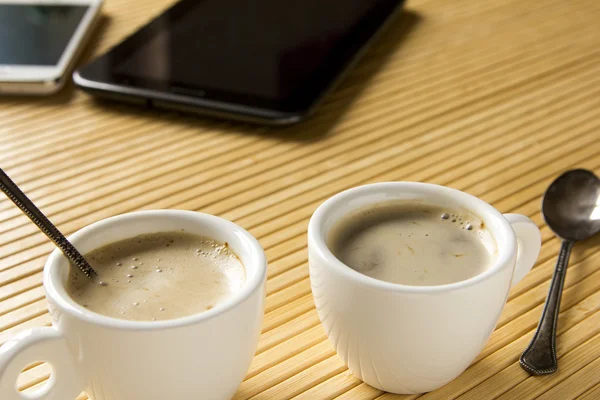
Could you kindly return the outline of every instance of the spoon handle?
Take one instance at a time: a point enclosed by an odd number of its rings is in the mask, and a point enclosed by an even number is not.
[[[546,301],[542,315],[537,329],[531,342],[520,358],[520,366],[533,375],[540,375],[551,374],[557,370],[557,360],[555,347],[557,323],[561,297],[569,258],[574,242],[569,240],[563,240],[555,269]]]
[[[65,255],[72,262],[87,276],[91,278],[97,274],[86,260],[79,252],[53,224],[18,187],[0,167],[0,188],[15,205],[37,225],[40,230],[48,236]]]

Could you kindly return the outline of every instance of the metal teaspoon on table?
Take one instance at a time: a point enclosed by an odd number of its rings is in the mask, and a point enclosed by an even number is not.
[[[556,235],[563,240],[544,308],[538,327],[531,342],[520,358],[520,364],[525,370],[534,375],[543,375],[555,372],[558,366],[556,352],[556,331],[561,297],[570,253],[575,242],[584,240],[591,237],[600,232],[600,179],[591,172],[583,169],[577,169],[566,172],[556,179],[548,188],[544,195],[542,206],[542,213],[547,224]]]

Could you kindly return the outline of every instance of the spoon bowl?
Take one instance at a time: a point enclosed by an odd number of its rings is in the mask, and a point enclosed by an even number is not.
[[[542,212],[547,225],[561,238],[574,241],[582,241],[600,232],[600,179],[591,172],[582,168],[564,173],[551,184],[544,195],[542,206]]]

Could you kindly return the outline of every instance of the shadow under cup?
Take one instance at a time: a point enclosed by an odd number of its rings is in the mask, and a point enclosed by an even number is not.
[[[85,228],[70,237],[75,246],[84,254],[107,244],[142,234],[184,230],[188,233],[205,236],[220,242],[227,242],[246,269],[246,280],[239,292],[205,312],[176,319],[159,321],[133,321],[117,319],[93,313],[73,301],[64,290],[70,266],[63,254],[55,250],[46,263],[43,278],[54,326],[44,330],[60,339],[44,360],[53,364],[55,376],[51,390],[54,398],[74,398],[83,390],[94,400],[187,398],[227,399],[232,397],[246,374],[256,348],[262,324],[265,294],[266,258],[258,241],[242,228],[224,219],[191,211],[158,210],[130,213],[100,221]],[[39,348],[38,356],[46,354],[44,348]],[[72,381],[67,381],[66,376],[73,377]]]
[[[512,215],[504,216],[490,205],[468,194],[449,188],[430,184],[406,182],[385,182],[357,187],[341,193],[324,202],[314,213],[309,223],[308,236],[310,278],[312,290],[320,320],[335,349],[354,375],[370,385],[385,391],[408,394],[427,392],[443,386],[464,371],[481,350],[494,329],[507,298],[516,264],[518,243],[513,227],[507,218],[513,216],[528,229],[528,244],[537,259],[540,239],[537,227],[525,217]],[[385,202],[402,200],[416,201],[449,209],[465,209],[480,217],[496,243],[498,252],[495,261],[482,273],[467,280],[440,286],[409,286],[378,280],[362,274],[345,265],[334,256],[327,246],[327,236],[331,228],[346,215],[367,206]],[[520,269],[527,272],[533,264],[529,255],[523,264],[531,264]]]

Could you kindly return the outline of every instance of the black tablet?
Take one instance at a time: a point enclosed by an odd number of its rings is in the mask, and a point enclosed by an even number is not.
[[[148,105],[198,112],[222,117],[276,124],[296,123],[310,112],[345,69],[401,6],[402,0],[195,0],[182,0],[108,52],[73,74],[76,85],[91,93],[141,102]]]

